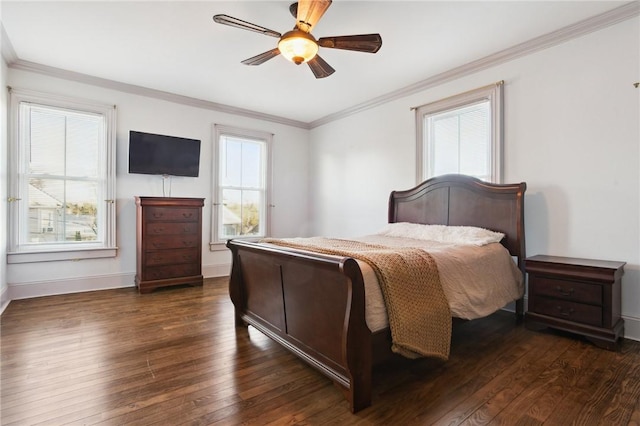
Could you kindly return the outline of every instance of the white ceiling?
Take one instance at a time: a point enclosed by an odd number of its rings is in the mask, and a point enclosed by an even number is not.
[[[627,3],[612,1],[381,1],[355,1],[335,0],[312,33],[317,37],[380,32],[383,40],[382,48],[375,54],[321,48],[320,54],[337,72],[324,79],[316,79],[306,65],[296,66],[279,56],[259,66],[242,66],[242,60],[276,47],[277,39],[260,34],[214,23],[211,16],[222,13],[284,33],[293,27],[294,21],[288,10],[291,1],[64,1],[2,1],[0,5],[1,20],[13,50],[13,60],[37,64],[266,114],[307,124],[419,83],[432,77],[616,8]]]

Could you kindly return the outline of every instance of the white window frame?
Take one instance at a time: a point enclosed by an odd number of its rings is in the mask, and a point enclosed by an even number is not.
[[[415,108],[416,126],[416,182],[419,183],[433,176],[427,165],[428,164],[429,142],[425,130],[425,120],[428,116],[452,110],[463,108],[484,101],[489,101],[491,114],[491,131],[490,156],[491,160],[490,171],[490,183],[502,183],[503,167],[503,81],[500,82],[473,90]]]
[[[265,236],[271,236],[271,211],[274,206],[272,203],[272,154],[273,134],[268,132],[239,128],[239,127],[217,124],[213,124],[213,149],[211,173],[212,179],[212,194],[210,250],[213,251],[225,250],[226,239],[221,239],[218,229],[218,222],[222,219],[220,211],[222,193],[219,180],[219,162],[220,140],[221,136],[229,136],[261,142],[265,144],[265,158],[263,158],[265,170],[264,208],[265,220],[265,225],[264,229]],[[244,237],[240,236],[233,239],[241,239],[252,240],[257,237],[249,236]]]
[[[111,257],[117,256],[116,236],[115,185],[116,113],[114,105],[107,105],[87,100],[23,89],[10,88],[9,126],[10,130],[9,155],[9,204],[8,219],[9,223],[7,263],[21,263],[72,260]],[[21,144],[21,134],[19,108],[23,102],[49,107],[102,115],[105,120],[105,142],[100,155],[103,168],[101,179],[102,192],[105,196],[103,211],[97,215],[101,220],[100,226],[104,227],[104,241],[76,242],[72,244],[49,244],[42,246],[35,244],[21,245],[19,239],[20,228],[28,225],[28,219],[23,217],[21,206],[22,199],[26,200],[25,191],[29,190],[20,174],[26,165],[25,151]]]

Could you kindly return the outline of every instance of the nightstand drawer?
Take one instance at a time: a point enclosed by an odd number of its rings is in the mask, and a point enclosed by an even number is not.
[[[602,306],[602,286],[598,285],[588,284],[576,281],[556,279],[538,276],[530,276],[530,283],[534,284],[529,286],[534,289],[536,296],[547,296],[564,300]]]
[[[534,312],[579,323],[586,324],[598,327],[602,326],[602,307],[578,303],[557,299],[542,297],[535,297],[529,302]]]

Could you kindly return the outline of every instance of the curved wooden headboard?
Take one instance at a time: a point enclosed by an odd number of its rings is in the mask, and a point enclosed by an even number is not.
[[[445,175],[429,179],[410,190],[394,191],[390,194],[388,217],[389,223],[404,222],[458,226],[476,226],[504,233],[505,237],[502,243],[513,256],[517,256],[519,268],[523,270],[525,254],[524,207],[524,193],[526,189],[526,183],[510,184],[496,184],[488,183],[472,177],[461,175]]]

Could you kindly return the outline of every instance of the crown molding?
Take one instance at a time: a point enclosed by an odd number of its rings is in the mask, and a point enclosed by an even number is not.
[[[351,107],[331,114],[309,123],[311,129],[407,96],[474,73],[565,42],[616,24],[640,15],[640,1],[634,1],[604,13],[586,19],[495,53],[463,65],[435,75],[424,80]]]
[[[377,97],[349,108],[338,111],[308,123],[279,116],[254,111],[149,88],[120,82],[44,65],[19,59],[1,23],[0,27],[2,39],[2,56],[10,68],[28,71],[139,95],[250,118],[277,123],[309,130],[346,117],[468,75],[565,42],[599,30],[640,15],[640,1],[636,0],[625,4],[619,7],[527,41],[433,76],[413,84]]]
[[[62,69],[20,59],[16,57],[14,61],[8,63],[9,68],[37,73],[49,76],[97,86],[142,96],[164,100],[180,104],[261,120],[307,129],[311,128],[308,123],[274,115],[262,113],[250,110],[204,100],[149,88],[102,78],[77,72]]]

